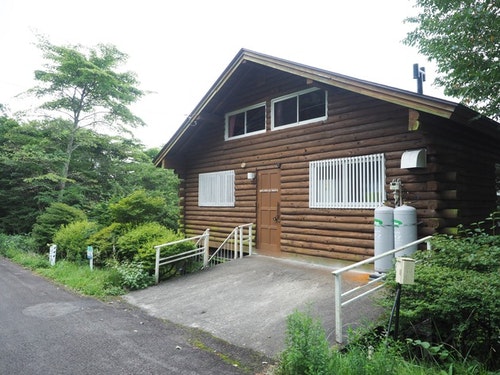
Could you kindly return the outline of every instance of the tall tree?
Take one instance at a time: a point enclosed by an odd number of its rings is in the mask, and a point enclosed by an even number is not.
[[[436,63],[439,75],[436,80],[436,84],[443,87],[445,94],[459,98],[467,105],[494,119],[500,119],[500,4],[498,0],[416,0],[416,6],[420,13],[416,16],[406,19],[408,23],[416,24],[417,28],[408,33],[403,43],[412,46],[416,46],[420,52]]]
[[[154,192],[166,200],[164,222],[173,228],[177,225],[178,201],[177,191],[178,179],[172,171],[154,167],[151,155],[156,155],[158,150],[143,150],[143,145],[133,140],[118,136],[99,134],[92,129],[79,129],[75,139],[78,146],[74,151],[67,179],[68,183],[61,203],[79,208],[88,213],[92,212],[92,218],[104,214],[109,201],[116,201],[130,194],[134,191],[144,189],[150,192]],[[0,232],[13,233],[26,233],[30,231],[38,215],[58,199],[57,187],[60,183],[60,167],[65,160],[65,145],[68,135],[67,122],[62,120],[36,121],[21,123],[7,117],[0,117]],[[108,224],[104,217],[98,220]]]
[[[146,93],[137,88],[138,82],[134,73],[117,71],[118,67],[127,61],[128,56],[118,50],[115,46],[99,44],[95,48],[87,49],[81,46],[57,46],[40,37],[38,44],[47,62],[43,70],[35,70],[35,78],[39,85],[28,91],[44,101],[40,108],[49,115],[56,114],[63,117],[67,121],[68,129],[65,147],[65,159],[61,168],[59,192],[59,201],[63,198],[73,153],[78,146],[77,140],[77,134],[82,128],[105,129],[113,129],[121,132],[126,131],[131,127],[141,126],[145,123],[130,111],[128,106],[136,101]]]
[[[56,193],[54,188],[59,181],[58,170],[64,159],[64,153],[59,149],[58,138],[61,132],[57,122],[48,126],[36,121],[24,124],[20,124],[4,116],[0,121],[0,230],[10,233],[25,233],[29,231],[36,217],[41,210],[56,199]]]

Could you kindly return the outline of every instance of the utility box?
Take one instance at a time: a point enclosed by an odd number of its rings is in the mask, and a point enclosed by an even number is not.
[[[400,284],[414,284],[415,260],[411,258],[401,257],[397,257],[395,266],[396,276],[396,282]]]

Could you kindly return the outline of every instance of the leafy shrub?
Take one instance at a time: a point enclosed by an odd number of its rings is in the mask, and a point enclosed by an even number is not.
[[[84,212],[78,209],[63,203],[53,203],[40,215],[38,217],[32,231],[32,235],[38,247],[39,251],[45,252],[48,244],[52,242],[54,234],[58,231],[61,226],[76,221],[86,220],[86,216]]]
[[[278,370],[278,374],[295,374],[314,375],[327,374],[328,365],[330,354],[329,345],[320,322],[314,319],[308,314],[296,311],[287,317],[286,348],[280,356],[280,361]]]
[[[432,265],[418,265],[416,269],[415,284],[404,288],[404,297],[401,303],[401,311],[402,321],[410,337],[418,338],[437,343],[442,342],[458,350],[465,358],[469,355],[485,361],[490,361],[500,349],[499,335],[500,331],[500,299],[498,293],[500,289],[500,279],[497,275],[480,273],[475,271],[454,269]]]
[[[120,283],[121,287],[131,290],[143,289],[149,286],[154,284],[155,281],[153,276],[150,275],[141,263],[135,262],[125,262],[120,264],[116,264],[115,268],[120,276]]]
[[[183,238],[180,234],[176,233],[157,223],[146,223],[138,226],[127,232],[117,240],[117,251],[118,259],[122,261],[134,261],[142,263],[144,267],[148,272],[153,273],[154,269],[156,252],[153,246],[176,241]],[[193,244],[186,242],[163,249],[161,253],[162,257],[173,255],[190,250],[194,248]]]
[[[161,215],[166,204],[165,199],[157,194],[149,193],[144,190],[137,190],[128,196],[115,203],[109,204],[109,209],[114,222],[123,223],[121,224],[129,223],[136,224],[151,222],[157,222],[161,220]]]
[[[444,344],[464,359],[472,359],[485,363],[492,369],[498,369],[500,365],[498,354],[500,347],[500,280],[498,273],[500,266],[500,236],[489,236],[481,232],[470,232],[464,237],[436,236],[433,240],[433,250],[416,253],[415,285],[404,285],[401,303],[401,332],[414,342],[427,342],[433,347]],[[391,287],[395,287],[395,282],[390,282]],[[393,274],[387,279],[394,280]],[[392,303],[392,295],[387,302]]]
[[[9,235],[0,233],[0,255],[7,256],[10,251],[34,252],[37,248],[36,244],[33,238],[29,235]]]
[[[132,228],[129,224],[112,223],[112,224],[103,228],[91,235],[88,241],[89,245],[93,246],[94,250],[94,265],[99,266],[104,265],[108,260],[116,258],[116,244],[119,237],[123,235]]]
[[[116,243],[117,247],[117,256],[120,261],[133,261],[137,256],[140,249],[147,248],[152,248],[156,245],[160,244],[169,237],[170,231],[162,225],[155,223],[148,223],[136,226],[126,232],[118,238]]]
[[[78,221],[62,226],[55,234],[53,239],[55,244],[57,244],[57,257],[72,261],[80,261],[85,259],[89,239],[91,235],[97,231],[98,227],[96,223],[85,221]]]
[[[421,253],[419,259],[424,259],[429,264],[457,269],[472,270],[480,272],[495,272],[500,270],[500,235],[493,236],[481,234],[464,237],[455,237],[443,235],[435,236],[432,241],[433,252]]]

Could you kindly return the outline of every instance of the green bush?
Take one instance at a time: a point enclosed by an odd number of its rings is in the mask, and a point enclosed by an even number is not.
[[[84,212],[78,209],[63,203],[53,203],[40,215],[38,217],[32,231],[32,235],[38,247],[38,250],[44,253],[47,249],[47,245],[53,242],[53,236],[58,231],[61,226],[77,221],[87,220]]]
[[[179,240],[183,238],[181,234],[176,233],[157,223],[148,223],[137,226],[118,238],[117,243],[117,249],[118,260],[122,261],[137,262],[142,263],[145,269],[150,273],[154,273],[155,259],[156,253],[154,246]],[[188,242],[184,242],[168,248],[164,248],[161,253],[162,257],[173,255],[190,250],[194,248],[193,244]]]
[[[320,322],[314,319],[308,314],[296,311],[287,317],[286,348],[281,355],[278,370],[278,374],[293,374],[314,375],[327,374],[330,351],[329,345]]]
[[[500,236],[489,236],[481,232],[469,232],[467,236],[453,237],[441,235],[433,238],[431,251],[416,252],[415,285],[404,285],[401,302],[401,311],[400,332],[412,342],[425,342],[434,347],[444,344],[455,355],[465,360],[474,360],[484,363],[491,369],[500,369],[500,294]],[[392,304],[393,295],[388,296],[387,305]],[[390,274],[387,279],[394,280],[394,274]],[[395,288],[395,281],[387,284]]]
[[[108,260],[112,259],[116,259],[116,244],[119,237],[123,235],[132,228],[129,224],[112,223],[112,224],[101,229],[90,236],[88,243],[94,248],[94,264],[97,266],[105,265]]]
[[[0,233],[0,255],[7,256],[10,251],[34,252],[38,248],[33,238],[29,235],[9,235]]]
[[[57,259],[65,259],[71,261],[80,261],[86,259],[86,253],[89,243],[88,241],[92,234],[96,232],[99,226],[96,223],[85,221],[78,221],[62,226],[55,234],[53,240],[56,245],[57,243]]]
[[[443,235],[434,236],[432,243],[433,251],[421,254],[418,259],[423,259],[428,264],[447,267],[455,269],[472,270],[480,272],[498,272],[500,269],[500,235],[494,236],[483,234],[461,237],[455,237]]]
[[[113,222],[118,222],[123,224],[130,223],[137,225],[141,223],[156,222],[160,221],[166,205],[166,200],[157,193],[150,193],[143,190],[137,190],[128,196],[115,203],[109,204],[109,209]]]
[[[155,281],[154,276],[150,275],[141,263],[135,262],[125,262],[120,264],[117,263],[114,267],[119,275],[120,277],[120,286],[126,289],[131,290],[135,290],[147,288],[149,286],[153,285]]]

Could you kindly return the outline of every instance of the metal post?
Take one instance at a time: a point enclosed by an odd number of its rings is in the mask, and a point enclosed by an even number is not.
[[[243,258],[243,242],[244,228],[240,226],[239,229],[239,257],[242,258]]]
[[[233,259],[237,259],[238,249],[238,243],[239,235],[238,237],[239,232],[237,226],[233,232]]]
[[[204,267],[206,267],[208,266],[209,254],[209,238],[210,230],[211,229],[207,228],[204,234],[204,257],[203,261]]]
[[[395,310],[394,335],[394,340],[397,340],[398,335],[399,331],[399,323],[400,303],[402,287],[402,284],[398,283],[397,285],[396,294],[396,299],[395,303],[396,307],[395,306],[396,312]]]
[[[342,307],[341,303],[342,299],[341,296],[342,292],[341,279],[342,278],[341,274],[335,274],[335,329],[336,341],[341,344],[343,342],[342,321]]]
[[[155,283],[158,284],[159,282],[159,269],[160,253],[160,249],[159,247],[155,247],[156,252],[155,265]]]
[[[249,256],[253,255],[252,254],[253,248],[253,244],[252,231],[253,225],[250,225],[249,228],[249,233],[248,231],[249,240],[248,238],[249,244]]]

